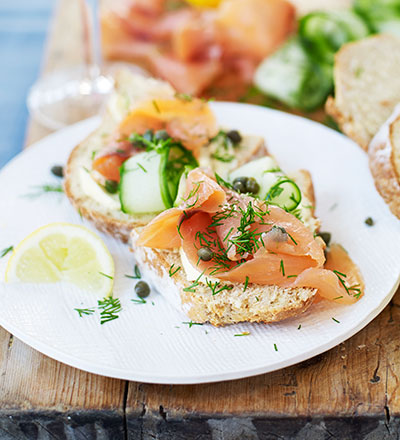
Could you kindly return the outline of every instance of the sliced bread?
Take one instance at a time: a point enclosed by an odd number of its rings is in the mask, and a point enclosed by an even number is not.
[[[362,40],[344,45],[335,57],[334,73],[335,89],[335,98],[330,97],[326,104],[326,110],[338,123],[342,131],[359,144],[363,149],[367,150],[369,143],[380,127],[390,116],[394,108],[400,101],[400,38],[388,35],[379,35],[366,38]]]

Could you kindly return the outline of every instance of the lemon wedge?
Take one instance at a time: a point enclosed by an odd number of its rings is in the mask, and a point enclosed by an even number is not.
[[[112,295],[113,281],[115,268],[112,257],[105,244],[96,234],[84,227],[67,223],[53,223],[37,229],[16,246],[8,262],[5,277],[5,282],[50,283],[65,281],[72,283],[83,289],[98,293],[103,296]]]

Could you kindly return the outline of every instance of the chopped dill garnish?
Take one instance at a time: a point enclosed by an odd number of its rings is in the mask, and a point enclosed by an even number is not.
[[[209,288],[211,289],[212,293],[213,296],[225,290],[229,290],[228,291],[233,289],[233,286],[231,285],[223,285],[218,281],[217,281],[213,284],[210,280],[206,279],[206,283]]]
[[[332,320],[336,322],[336,323],[340,323],[340,321],[336,319],[333,317],[332,316]]]
[[[291,234],[290,234],[286,231],[287,234],[294,244],[297,245],[298,244],[292,236]]]
[[[169,277],[171,277],[177,273],[181,268],[181,266],[179,266],[174,270],[173,271],[175,264],[172,264],[169,269]]]
[[[245,292],[247,289],[249,281],[249,277],[247,276],[246,275],[244,286],[243,292]]]
[[[197,204],[199,197],[198,191],[199,191],[201,183],[203,183],[203,181],[199,181],[201,182],[195,182],[194,185],[195,185],[188,195],[183,201],[186,202],[190,199],[196,195],[196,197],[193,203],[189,204],[186,204],[185,208],[192,208]]]
[[[294,278],[298,276],[299,275],[288,275],[287,278]]]
[[[147,170],[138,162],[137,164],[139,168],[141,168],[146,174],[147,172]]]
[[[82,317],[86,315],[93,315],[96,309],[100,311],[100,323],[101,325],[118,318],[118,314],[122,309],[122,307],[119,298],[106,297],[96,303],[98,303],[96,307],[84,308],[86,309],[77,308],[73,309],[78,312],[79,316]]]
[[[13,247],[12,245],[0,251],[0,258],[1,258],[5,257],[8,253],[13,251],[14,247],[14,245]]]
[[[139,268],[137,264],[135,264],[134,271],[134,275],[125,275],[125,277],[132,279],[141,279],[141,273]]]
[[[361,289],[358,287],[361,285],[357,284],[353,285],[349,287],[346,284],[345,278],[348,276],[336,270],[332,270],[336,275],[337,276],[340,283],[344,288],[346,290],[347,294],[356,298],[359,298],[361,295]]]
[[[119,317],[118,314],[122,309],[120,301],[118,298],[109,297],[105,297],[104,299],[98,301],[98,308],[101,312],[100,313],[100,324],[102,325],[108,322],[116,319]]]
[[[248,331],[246,331],[238,334],[234,334],[235,337],[246,336],[250,335],[250,332]]]
[[[36,192],[24,195],[24,197],[30,198],[34,198],[39,197],[47,193],[64,193],[64,191],[62,185],[43,184],[45,185],[39,185],[33,186],[31,187],[37,190]]]
[[[302,326],[300,323],[297,329],[300,330]]]
[[[226,154],[222,154],[217,150],[216,152],[211,154],[211,157],[221,162],[228,163],[232,162],[233,161],[235,157],[234,155]]]
[[[93,150],[95,151],[92,151],[91,158],[92,162],[93,161],[97,153],[97,150]]]
[[[102,272],[99,272],[99,274],[111,280],[115,279],[113,277]]]
[[[199,281],[202,276],[203,276],[204,272],[204,270],[193,283],[189,286],[183,289],[183,291],[187,292],[191,292],[193,293],[195,292],[195,288],[199,285]]]
[[[202,323],[198,323],[191,321],[187,322],[182,322],[182,324],[185,324],[189,326],[189,328],[190,328],[195,325],[201,326],[204,324]]]
[[[95,309],[93,308],[87,308],[85,309],[73,308],[78,312],[79,316],[79,317],[83,317],[85,315],[92,315],[95,311]]]
[[[282,272],[282,276],[286,276],[285,275],[284,263],[282,259],[280,262],[280,271]]]
[[[192,95],[186,93],[182,93],[176,92],[175,95],[176,98],[189,102],[193,100],[193,99]]]
[[[156,101],[157,100],[153,100],[152,102],[155,109],[158,113],[161,113],[160,109]]]
[[[263,171],[262,175],[263,174],[268,173],[275,173],[283,171],[278,167],[275,168],[272,168],[268,170]]]
[[[343,297],[344,296],[339,296],[332,299],[334,300],[332,301],[342,299]]]
[[[278,351],[277,345],[275,342],[274,344],[274,349],[277,353]]]
[[[231,234],[234,228],[232,226],[226,235],[223,239],[224,243],[226,241]]]
[[[185,219],[186,215],[185,211],[183,211],[184,217],[182,217],[182,218],[177,226],[177,231],[182,240],[184,239],[184,238],[180,230],[183,222]]]
[[[255,298],[258,303],[259,301],[259,299],[257,295]]]
[[[131,302],[133,302],[137,304],[146,304],[146,300],[143,298],[139,298],[141,299],[131,299]]]
[[[217,183],[221,186],[223,186],[228,189],[233,189],[233,187],[230,183],[226,181],[220,176],[216,173],[215,172],[215,176]]]

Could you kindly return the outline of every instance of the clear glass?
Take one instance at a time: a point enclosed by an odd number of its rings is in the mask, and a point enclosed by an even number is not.
[[[78,121],[94,115],[98,113],[105,99],[113,89],[113,73],[116,69],[121,67],[121,63],[103,64],[101,52],[100,26],[98,6],[98,0],[74,0],[79,2],[80,9],[83,26],[83,36],[84,58],[82,65],[77,66],[45,75],[32,86],[27,99],[28,108],[33,118],[49,129],[56,130]],[[129,68],[145,74],[143,70],[133,65],[129,65]]]

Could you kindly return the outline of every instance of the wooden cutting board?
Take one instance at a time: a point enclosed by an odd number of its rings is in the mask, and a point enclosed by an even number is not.
[[[371,324],[348,341],[321,355],[293,367],[248,379],[205,385],[183,386],[150,385],[107,378],[80,371],[55,361],[32,349],[0,328],[0,439],[86,439],[135,440],[139,439],[182,440],[251,440],[282,439],[286,440],[359,439],[398,439],[400,431],[400,290],[390,304]],[[59,4],[50,33],[43,72],[79,63],[82,58],[77,2],[62,0]],[[27,145],[45,136],[49,132],[32,122],[28,129]],[[307,0],[302,0],[303,7],[307,7]]]

